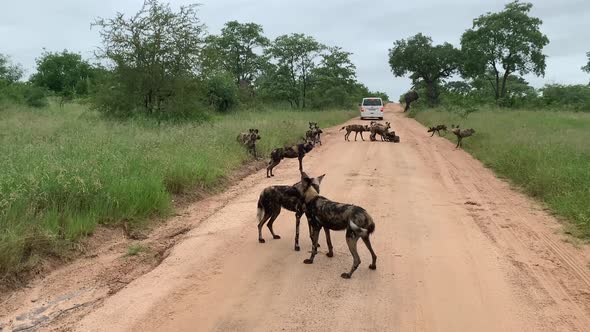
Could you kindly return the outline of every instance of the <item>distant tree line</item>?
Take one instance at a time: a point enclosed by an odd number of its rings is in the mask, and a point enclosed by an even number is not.
[[[311,36],[296,33],[280,36],[272,40],[265,36],[263,26],[253,23],[227,22],[219,35],[206,35],[206,27],[199,18],[197,5],[184,6],[175,11],[169,4],[153,0],[146,0],[139,12],[129,17],[119,12],[112,18],[98,18],[91,24],[99,33],[103,44],[95,51],[96,63],[92,64],[78,54],[65,50],[61,52],[45,52],[38,58],[36,71],[27,82],[20,82],[23,72],[21,67],[12,63],[8,57],[0,55],[0,101],[27,102],[33,106],[43,106],[45,95],[57,96],[61,103],[80,98],[88,100],[95,108],[107,114],[122,116],[140,114],[159,117],[198,115],[209,108],[223,113],[239,104],[252,105],[262,102],[287,104],[294,108],[349,107],[365,96],[376,95],[389,99],[383,92],[372,92],[356,79],[356,68],[351,59],[351,54],[339,47],[323,45]],[[36,94],[36,101],[26,96]]]
[[[514,1],[507,4],[501,12],[487,13],[473,20],[473,25],[462,34],[460,49],[448,43],[434,46],[431,38],[420,33],[409,38],[396,41],[389,51],[389,63],[394,76],[409,76],[412,80],[413,88],[421,97],[420,102],[431,107],[441,104],[467,106],[485,103],[493,103],[503,107],[530,107],[557,106],[569,109],[590,111],[590,85],[548,85],[536,91],[522,76],[529,74],[544,76],[546,67],[546,56],[543,52],[543,48],[548,45],[550,39],[539,30],[543,21],[530,15],[533,4]],[[581,69],[590,73],[590,52],[587,52],[588,63]]]

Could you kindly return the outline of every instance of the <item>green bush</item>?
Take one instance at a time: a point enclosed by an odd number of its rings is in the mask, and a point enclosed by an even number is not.
[[[0,102],[12,104],[19,104],[26,105],[37,108],[47,106],[48,104],[47,98],[45,90],[28,83],[18,82],[10,84],[2,84],[0,81]]]
[[[225,112],[237,105],[239,97],[239,91],[232,77],[227,74],[218,74],[213,76],[206,81],[206,93],[207,101],[217,112]]]
[[[590,112],[590,86],[584,85],[565,85],[554,84],[548,85],[541,89],[543,94],[542,98],[542,102],[545,106],[554,107],[565,108],[577,111],[583,111]]]

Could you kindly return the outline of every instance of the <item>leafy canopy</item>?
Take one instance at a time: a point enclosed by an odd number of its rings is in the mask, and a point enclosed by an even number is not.
[[[269,40],[263,34],[263,30],[262,26],[254,23],[240,23],[236,21],[231,21],[226,23],[219,36],[212,35],[207,38],[206,54],[205,58],[209,61],[208,65],[214,70],[219,69],[231,74],[237,85],[242,81],[252,82],[263,67],[265,59],[260,55],[265,47],[269,45]]]
[[[9,57],[3,54],[0,54],[0,81],[1,81],[7,84],[11,84],[16,82],[23,77],[23,71],[21,66],[11,62]]]
[[[469,77],[478,77],[482,76],[489,80],[494,87],[496,99],[503,98],[506,93],[506,83],[511,73],[518,73],[522,75],[532,73],[538,76],[544,75],[546,66],[546,57],[543,53],[543,49],[549,42],[548,38],[539,30],[542,22],[539,18],[531,17],[529,13],[533,6],[531,3],[525,3],[514,1],[505,6],[503,11],[496,13],[488,13],[480,16],[473,21],[473,27],[462,34],[461,43],[464,58],[463,75]]]
[[[90,64],[82,59],[81,55],[64,50],[62,53],[55,52],[55,53],[45,51],[40,58],[36,59],[37,65],[37,71],[31,78],[31,82],[36,85],[50,90],[63,97],[72,97],[76,95],[84,95],[88,93],[88,81],[93,75],[93,70]]]
[[[389,63],[392,71],[395,76],[400,77],[409,74],[414,83],[421,81],[426,82],[428,93],[428,99],[431,104],[436,103],[438,98],[437,85],[440,80],[447,78],[457,71],[459,67],[461,59],[461,53],[452,45],[445,42],[445,44],[433,46],[431,38],[420,33],[410,38],[396,41],[393,47],[389,51]]]

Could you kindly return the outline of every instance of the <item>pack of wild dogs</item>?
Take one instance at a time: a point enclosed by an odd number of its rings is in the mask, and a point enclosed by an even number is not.
[[[359,239],[363,241],[371,256],[372,260],[368,268],[375,271],[377,257],[371,245],[370,237],[375,230],[375,223],[373,219],[365,209],[356,205],[337,202],[320,195],[320,186],[326,174],[312,178],[303,171],[303,157],[313,149],[316,144],[321,144],[321,136],[323,132],[315,122],[309,122],[309,129],[305,134],[305,139],[303,143],[277,148],[271,152],[267,170],[267,178],[274,176],[273,169],[285,158],[297,158],[301,177],[299,182],[293,185],[276,185],[265,188],[260,194],[257,204],[258,238],[259,243],[265,243],[262,232],[265,223],[273,239],[281,239],[279,235],[274,232],[273,225],[283,209],[290,211],[295,213],[295,230],[294,251],[300,251],[299,237],[301,217],[305,214],[308,222],[309,235],[312,243],[311,256],[303,261],[306,264],[312,264],[318,252],[320,230],[324,230],[327,247],[326,257],[333,257],[334,253],[330,235],[330,231],[344,231],[347,244],[353,259],[353,263],[350,270],[341,274],[342,278],[349,279],[361,263],[357,248],[357,243]],[[363,132],[370,132],[370,141],[376,141],[378,134],[383,141],[400,143],[400,139],[394,131],[390,131],[391,125],[388,121],[384,124],[371,121],[370,125],[359,125],[355,124],[342,127],[340,131],[346,129],[345,140],[349,141],[350,134],[355,131],[355,142],[359,132],[364,142]],[[258,129],[251,129],[246,133],[238,134],[238,141],[243,144],[254,157],[258,158],[256,152],[256,142],[261,139]],[[461,130],[458,126],[451,125],[451,130],[458,138],[457,148],[462,145],[462,139],[473,135],[476,131],[472,129]],[[440,125],[427,129],[433,134],[448,130],[446,125]]]
[[[353,131],[355,134],[355,142],[360,132],[361,139],[364,141],[363,132],[371,132],[369,137],[371,141],[376,141],[376,136],[379,135],[382,141],[392,142],[399,143],[401,138],[395,134],[395,131],[388,131],[391,127],[390,122],[386,122],[385,125],[374,121],[371,121],[370,125],[353,124],[342,127],[339,131],[346,130],[346,133],[344,137],[345,141],[350,141],[349,138],[350,135]]]
[[[472,136],[475,132],[474,128],[464,129],[460,129],[460,126],[452,124],[451,127],[451,131],[457,138],[457,144],[455,148],[462,147],[462,143],[463,139]],[[431,127],[430,126],[427,132],[432,133],[431,138],[436,132],[441,137],[440,131],[448,131],[447,126],[443,124],[435,126]]]

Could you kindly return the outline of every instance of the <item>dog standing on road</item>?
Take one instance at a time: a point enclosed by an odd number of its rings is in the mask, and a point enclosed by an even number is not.
[[[373,270],[376,269],[376,261],[377,257],[372,248],[369,236],[375,231],[375,225],[372,218],[363,208],[353,205],[334,202],[324,197],[320,196],[313,186],[313,179],[309,177],[302,171],[300,192],[303,197],[305,206],[305,212],[312,231],[312,253],[309,259],[304,260],[304,264],[312,264],[317,253],[319,233],[322,228],[327,228],[331,230],[346,230],[346,241],[353,258],[353,264],[350,271],[341,274],[342,278],[349,279],[361,262],[357,249],[358,238],[362,239],[372,256],[372,262],[368,267]],[[328,242],[329,252],[333,250],[330,242]]]
[[[374,141],[376,140],[376,136],[378,133],[381,137],[381,140],[384,141],[384,137],[383,137],[388,131],[391,127],[390,122],[386,122],[386,124],[384,125],[378,123],[372,124],[371,129],[370,141]]]
[[[295,212],[296,222],[296,229],[294,251],[300,251],[299,240],[300,219],[304,212],[302,192],[302,183],[301,181],[292,186],[271,186],[264,189],[260,194],[257,206],[258,234],[260,243],[266,243],[262,236],[262,229],[265,223],[268,221],[267,225],[274,239],[280,239],[280,236],[274,233],[273,228],[273,224],[279,215],[282,208]],[[311,179],[311,185],[319,194],[321,183],[325,174],[318,177]],[[329,244],[330,251],[327,255],[332,258],[333,254],[329,230],[330,229],[324,228],[326,239]],[[310,227],[310,239],[312,233]]]
[[[271,153],[269,164],[267,168],[267,177],[271,177],[274,176],[272,169],[278,165],[282,159],[287,158],[298,158],[299,164],[299,170],[302,171],[302,160],[307,152],[308,153],[312,150],[314,146],[313,142],[309,141],[305,143],[287,147],[274,149]]]
[[[346,133],[344,137],[346,142],[347,141],[351,141],[349,139],[351,132],[355,132],[355,142],[357,139],[357,137],[360,132],[361,138],[364,142],[363,132],[371,132],[371,128],[367,125],[363,125],[353,124],[352,125],[348,125],[341,128],[340,130],[342,130],[346,129]]]

